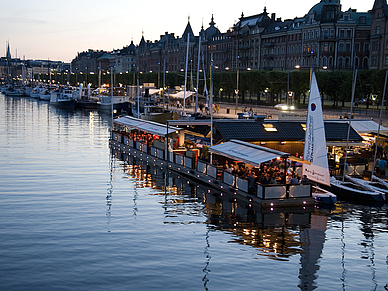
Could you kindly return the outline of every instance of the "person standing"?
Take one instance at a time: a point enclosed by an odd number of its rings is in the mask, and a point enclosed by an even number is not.
[[[387,164],[385,159],[381,158],[378,164],[378,168],[380,169],[381,174],[385,176],[386,174],[386,172]]]

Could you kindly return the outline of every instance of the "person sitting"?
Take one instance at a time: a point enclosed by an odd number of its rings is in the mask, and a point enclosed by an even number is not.
[[[310,182],[306,175],[303,175],[302,179],[301,180],[301,184],[302,184],[306,185],[310,183]]]
[[[226,171],[231,174],[234,174],[235,171],[233,163]]]
[[[269,184],[270,182],[267,175],[265,174],[262,180],[261,179],[261,184]]]
[[[292,184],[299,184],[299,182],[298,175],[296,174],[294,174],[293,177],[290,182]]]
[[[277,184],[277,182],[274,176],[270,176],[270,180],[269,184]]]
[[[286,176],[286,183],[289,184],[291,183],[291,179],[292,179],[291,173],[287,173]]]
[[[248,182],[249,193],[254,193],[255,189],[255,182],[257,177],[254,172],[255,171],[250,170],[249,169],[248,174],[247,178]]]

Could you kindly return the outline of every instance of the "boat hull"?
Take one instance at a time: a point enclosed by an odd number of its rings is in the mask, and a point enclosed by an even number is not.
[[[77,100],[75,104],[76,109],[77,108],[86,109],[98,109],[98,105],[97,101],[87,100]]]
[[[74,109],[75,105],[75,101],[74,99],[72,100],[67,100],[63,101],[51,102],[49,103],[56,107],[58,108],[67,109]]]
[[[331,183],[331,188],[332,192],[336,193],[341,200],[347,200],[353,202],[364,204],[365,202],[366,204],[373,203],[384,203],[385,199],[383,193],[365,190],[359,190],[350,188],[343,185],[339,183]]]

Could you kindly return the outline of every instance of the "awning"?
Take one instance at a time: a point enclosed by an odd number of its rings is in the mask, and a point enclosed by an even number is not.
[[[210,152],[224,156],[235,160],[239,160],[251,165],[256,166],[264,162],[281,157],[283,158],[287,158],[291,156],[289,153],[282,152],[252,144],[237,140],[230,140],[230,141],[217,145],[213,146],[209,148]]]
[[[129,127],[143,131],[149,133],[161,136],[166,136],[167,134],[167,125],[161,124],[155,122],[144,120],[139,119],[129,116],[124,116],[126,117],[121,117],[114,120],[114,123],[120,124]],[[169,126],[168,129],[168,134],[174,133],[174,132],[182,130],[182,128],[173,127]]]
[[[190,98],[193,96],[195,97],[196,96],[196,92],[190,91],[180,91],[180,92],[173,94],[169,94],[169,97],[183,100],[185,97],[185,99]],[[198,93],[198,98],[204,98],[206,97]]]
[[[372,120],[368,119],[352,119],[351,122],[351,126],[359,133],[373,133],[377,134],[379,124],[376,122]],[[339,120],[330,120],[331,123],[332,122],[345,123],[349,123],[349,119],[341,119]],[[380,125],[380,133],[386,133],[388,132],[388,128],[385,127]],[[329,120],[325,120],[328,121],[330,121]]]
[[[347,143],[346,141],[341,142],[340,141],[336,142],[327,142],[327,146],[330,146],[345,147],[346,145],[351,146],[365,146],[365,144],[361,142],[351,142]]]

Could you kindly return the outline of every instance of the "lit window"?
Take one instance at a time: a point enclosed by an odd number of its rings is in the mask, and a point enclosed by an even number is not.
[[[272,125],[274,124],[263,124],[264,129],[267,131],[277,131],[277,129]]]
[[[305,132],[306,130],[306,124],[301,124],[302,127]]]

